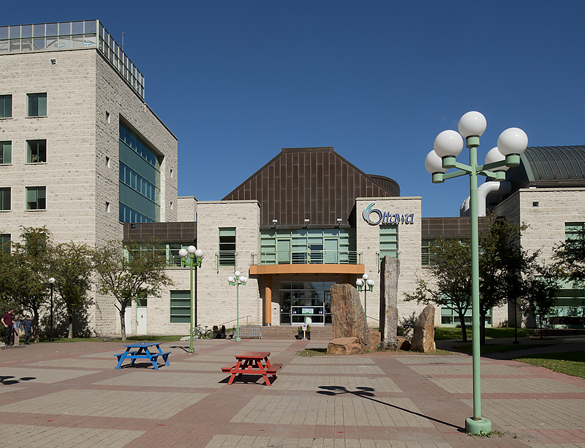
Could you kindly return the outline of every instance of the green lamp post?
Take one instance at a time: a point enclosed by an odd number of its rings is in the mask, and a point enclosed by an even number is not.
[[[234,272],[235,277],[229,276],[228,279],[229,285],[236,286],[237,296],[237,313],[236,332],[236,336],[235,341],[241,341],[239,329],[239,285],[246,285],[247,280],[248,280],[245,276],[241,276],[241,274],[238,270]]]
[[[195,286],[193,277],[194,267],[201,267],[202,260],[204,257],[203,251],[197,249],[191,245],[186,250],[184,249],[179,250],[179,255],[181,258],[181,266],[190,266],[190,295],[191,301],[190,324],[190,347],[188,351],[190,353],[194,353],[193,342],[193,335],[194,319],[197,325],[197,313],[195,297],[196,285],[196,276],[197,272],[195,269]]]
[[[505,170],[520,165],[520,156],[527,147],[528,139],[524,131],[518,128],[509,128],[501,133],[497,142],[497,146],[487,153],[484,165],[477,165],[477,150],[481,136],[485,131],[487,124],[485,117],[479,112],[472,111],[463,115],[459,122],[458,131],[448,130],[441,132],[434,141],[434,150],[429,153],[425,160],[425,166],[432,175],[432,183],[441,183],[445,180],[466,175],[470,176],[471,257],[472,269],[472,325],[473,369],[473,417],[468,418],[465,423],[466,432],[470,434],[486,433],[491,431],[491,421],[481,416],[480,345],[479,269],[478,205],[477,184],[477,176],[481,175],[496,181],[505,180]],[[463,138],[469,151],[469,165],[458,163],[456,159],[463,147]],[[458,170],[447,173],[449,168],[455,168]]]
[[[372,292],[375,282],[369,278],[368,274],[363,274],[362,279],[358,279],[356,282],[357,287],[359,292],[364,292],[364,314],[367,320],[366,304],[367,306],[367,291]]]

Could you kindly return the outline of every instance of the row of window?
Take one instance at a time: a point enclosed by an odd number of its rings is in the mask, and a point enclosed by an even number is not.
[[[25,187],[25,202],[26,210],[46,210],[46,186],[32,186],[30,187]],[[0,211],[8,211],[12,210],[11,197],[11,187],[0,187]]]
[[[26,140],[26,163],[47,163],[47,145],[46,140]],[[0,165],[12,164],[12,141],[0,141]]]
[[[30,94],[27,94],[27,117],[40,117],[47,116],[47,93],[34,93]],[[12,95],[0,95],[0,118],[12,118]]]

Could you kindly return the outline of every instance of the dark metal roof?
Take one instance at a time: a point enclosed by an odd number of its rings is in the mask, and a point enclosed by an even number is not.
[[[507,173],[507,180],[512,181],[513,191],[530,186],[541,187],[560,187],[581,186],[585,185],[585,146],[544,146],[542,147],[529,147],[521,156],[521,165],[510,169]]]
[[[401,195],[398,184],[390,179],[379,176],[374,178],[366,174],[335,152],[332,147],[318,147],[316,148],[286,148],[224,198],[222,200],[257,200],[261,207],[261,228],[274,227],[273,220],[277,220],[276,226],[280,228],[350,226],[355,220],[354,206],[356,197],[392,197]]]

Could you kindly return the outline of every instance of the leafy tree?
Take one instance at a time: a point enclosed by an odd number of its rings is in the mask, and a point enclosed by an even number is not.
[[[431,288],[424,280],[420,280],[414,294],[405,293],[406,301],[414,300],[426,304],[433,303],[453,310],[458,316],[462,332],[462,340],[467,342],[465,315],[471,306],[471,265],[470,244],[469,240],[447,239],[441,238],[431,247],[430,252],[432,263],[429,267],[429,272],[434,279],[435,286]]]
[[[502,305],[510,300],[521,299],[529,293],[532,284],[530,280],[535,264],[540,252],[529,253],[522,248],[520,242],[522,232],[527,226],[518,226],[508,220],[491,215],[486,218],[486,226],[485,231],[481,233],[479,238],[480,252],[479,262],[480,280],[480,326],[481,344],[485,345],[485,318],[489,310]]]
[[[68,338],[73,338],[73,317],[78,309],[82,306],[88,303],[89,299],[87,294],[91,287],[92,282],[91,277],[93,268],[92,259],[92,252],[86,244],[78,244],[73,242],[57,244],[51,252],[50,269],[51,274],[55,279],[55,288],[66,311],[68,324]]]
[[[542,340],[543,332],[543,323],[546,317],[555,306],[557,301],[556,292],[558,291],[559,277],[558,270],[553,266],[541,265],[543,266],[536,266],[534,274],[530,280],[530,285],[526,297],[527,305],[526,309],[534,314],[540,327],[540,337]]]
[[[94,266],[99,278],[99,293],[104,294],[112,294],[116,300],[115,305],[120,315],[122,341],[126,341],[125,310],[131,304],[132,300],[148,296],[156,296],[162,287],[172,284],[172,280],[165,273],[166,263],[166,257],[157,252],[154,244],[150,244],[145,247],[134,243],[126,244],[112,240],[104,246],[95,250],[93,254]]]
[[[577,287],[581,288],[585,287],[585,229],[581,228],[573,235],[567,238],[565,242],[557,246],[553,250],[554,267],[558,270],[559,276],[565,280],[571,282]]]
[[[507,220],[492,215],[485,218],[482,232],[479,237],[480,255],[479,260],[480,304],[480,332],[481,344],[485,344],[485,318],[489,310],[514,299],[522,301],[523,297],[528,295],[532,285],[541,286],[535,279],[534,272],[539,252],[529,253],[521,248],[520,241],[521,232],[525,227],[519,227]],[[462,331],[462,339],[466,340],[465,314],[472,307],[471,280],[471,249],[469,240],[445,240],[439,239],[431,250],[432,263],[428,270],[435,281],[435,286],[431,287],[421,279],[414,294],[406,294],[406,300],[415,300],[425,303],[433,303],[454,310],[458,315]]]
[[[13,242],[13,252],[8,257],[4,257],[1,267],[0,277],[2,282],[3,295],[6,299],[18,304],[18,309],[29,311],[33,317],[33,336],[37,343],[39,339],[39,330],[40,310],[46,303],[48,296],[48,280],[49,276],[48,271],[50,252],[50,233],[45,226],[39,228],[21,227],[21,242]]]

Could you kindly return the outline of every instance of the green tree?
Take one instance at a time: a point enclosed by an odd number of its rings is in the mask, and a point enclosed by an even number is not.
[[[57,244],[51,251],[50,270],[51,276],[55,277],[55,289],[60,297],[60,301],[64,307],[67,315],[68,325],[68,338],[73,338],[73,317],[79,308],[85,305],[89,302],[88,293],[91,287],[92,281],[91,277],[93,268],[92,257],[92,252],[86,244],[78,244],[73,242]]]
[[[525,298],[527,305],[524,309],[534,314],[540,329],[540,337],[542,340],[543,334],[543,324],[546,317],[550,314],[551,310],[555,307],[557,300],[556,294],[558,290],[559,280],[559,274],[557,269],[553,266],[540,265],[535,267],[535,271],[530,280],[530,286],[527,294]]]
[[[37,343],[39,339],[39,333],[40,311],[46,303],[48,298],[49,278],[48,270],[49,264],[51,235],[45,226],[40,228],[21,227],[20,242],[13,243],[13,252],[3,260],[0,277],[2,280],[3,294],[6,299],[18,304],[19,311],[27,310],[33,315],[33,335]]]
[[[521,247],[521,233],[527,226],[518,226],[506,219],[491,215],[486,218],[484,231],[480,233],[479,241],[480,249],[479,265],[480,277],[480,326],[481,344],[485,345],[485,319],[489,310],[502,305],[511,300],[521,301],[529,292],[532,285],[531,280],[535,264],[540,252],[529,253]]]
[[[556,246],[553,250],[553,255],[554,265],[558,272],[559,276],[565,280],[573,283],[577,288],[585,288],[585,228],[580,228],[577,232],[569,236],[564,243]]]
[[[471,306],[471,250],[469,240],[449,239],[440,238],[432,245],[430,250],[431,262],[428,271],[433,278],[433,287],[423,280],[419,280],[418,285],[414,294],[405,293],[406,301],[414,300],[426,304],[433,303],[442,307],[453,310],[458,316],[462,332],[462,340],[467,342],[465,315]]]
[[[116,300],[115,304],[120,316],[122,340],[126,341],[125,310],[131,304],[132,300],[149,296],[156,296],[162,287],[172,284],[172,280],[166,275],[165,270],[167,264],[166,257],[155,251],[155,244],[141,245],[134,243],[125,244],[115,241],[111,241],[104,246],[96,249],[93,254],[94,266],[99,278],[99,293],[104,294],[112,294]]]

